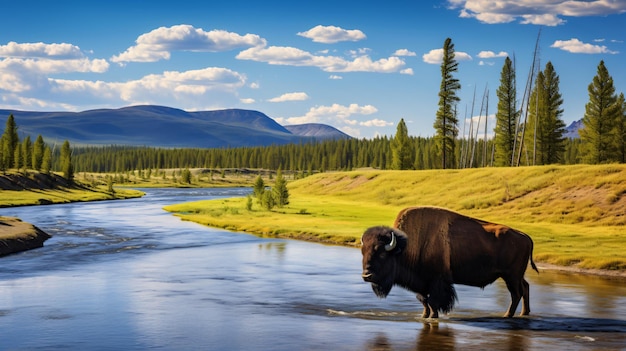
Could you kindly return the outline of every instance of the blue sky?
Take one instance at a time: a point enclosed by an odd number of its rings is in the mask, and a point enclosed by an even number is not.
[[[488,114],[494,115],[497,105],[496,93],[505,56],[515,59],[518,82],[518,99],[521,104],[539,31],[539,65],[543,69],[550,60],[560,78],[560,88],[564,101],[564,121],[568,124],[583,117],[588,87],[596,73],[599,62],[604,60],[618,92],[626,91],[626,0],[553,0],[341,1],[61,1],[0,1],[2,24],[0,35],[0,109],[52,111],[78,111],[143,104],[158,104],[190,111],[235,108],[259,110],[282,124],[326,123],[360,139],[395,134],[398,121],[403,117],[412,136],[432,136],[440,83],[440,51],[446,38],[452,38],[459,64],[458,78],[462,85],[458,109],[461,133],[464,128],[463,120],[478,116],[485,91],[489,94]]]

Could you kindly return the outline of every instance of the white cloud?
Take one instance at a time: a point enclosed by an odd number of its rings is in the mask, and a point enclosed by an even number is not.
[[[441,64],[443,60],[443,49],[442,48],[436,49],[431,50],[427,53],[422,56],[424,62],[431,64]],[[468,54],[464,52],[460,52],[456,51],[455,54],[455,60],[459,61],[463,61],[472,60],[472,57]]]
[[[550,26],[556,26],[565,23],[564,17],[604,16],[626,13],[626,1],[594,0],[552,0],[548,1],[526,0],[502,0],[498,1],[486,0],[448,0],[449,9],[460,9],[459,16],[463,18],[475,18],[481,22],[490,24],[511,22],[519,19],[521,23]]]
[[[236,57],[237,59],[264,62],[274,65],[303,66],[308,66],[317,67],[327,72],[365,72],[392,73],[400,71],[405,64],[403,60],[394,56],[373,61],[368,55],[360,56],[350,60],[337,56],[317,56],[303,50],[291,47],[268,46],[270,47],[256,47],[247,49],[239,53]]]
[[[37,58],[60,59],[81,59],[85,57],[78,46],[65,43],[60,43],[46,44],[41,42],[35,43],[22,43],[10,42],[6,45],[0,45],[0,57]]]
[[[480,58],[498,58],[507,57],[508,55],[509,54],[503,51],[502,51],[496,54],[495,52],[491,51],[481,51],[477,56]]]
[[[393,56],[416,56],[418,55],[414,52],[410,51],[407,49],[399,49],[394,52]]]
[[[315,42],[330,44],[345,41],[358,41],[366,38],[365,34],[359,30],[348,30],[334,26],[326,26],[318,25],[306,31],[297,33],[297,35],[311,39]]]
[[[250,104],[255,103],[255,99],[251,98],[242,98],[241,97],[240,102],[246,104]]]
[[[135,46],[130,47],[124,52],[111,58],[112,62],[122,63],[127,62],[152,62],[169,59],[172,51],[213,52],[220,52],[252,47],[266,45],[266,40],[257,35],[253,34],[240,35],[236,33],[220,30],[205,31],[200,28],[195,28],[190,25],[177,25],[170,27],[161,27],[142,35],[137,38]]]
[[[26,106],[58,108],[73,110],[70,106],[113,106],[143,104],[155,104],[182,107],[188,109],[225,108],[240,102],[236,95],[238,90],[245,85],[245,76],[229,69],[214,67],[180,72],[176,71],[167,71],[160,74],[150,74],[139,79],[122,82],[113,82],[51,78],[27,70],[27,74],[15,69],[5,70],[1,67],[8,60],[0,61],[0,94],[3,98],[10,95],[13,103],[21,101]]]
[[[400,71],[401,74],[410,75],[414,75],[414,72],[412,68],[406,68],[408,69],[404,69]]]
[[[562,41],[564,40],[558,40],[553,43],[550,47],[556,48],[573,53],[596,54],[604,53],[611,54],[616,54],[619,52],[610,50],[606,46],[600,45],[596,45],[585,43],[576,38],[571,38],[573,39]]]
[[[358,104],[351,104],[347,106],[337,104],[333,104],[330,106],[322,106],[312,107],[305,115],[301,116],[280,119],[280,120],[289,124],[319,123],[324,122],[331,124],[353,125],[357,125],[358,121],[349,118],[355,115],[370,115],[379,111],[372,105],[359,106]]]
[[[383,127],[390,126],[394,124],[393,122],[388,122],[383,120],[377,119],[373,119],[364,122],[360,122],[359,125],[367,127]]]
[[[343,79],[343,77],[338,75],[331,75],[330,74],[329,79],[334,80],[339,80]]]
[[[270,102],[277,102],[296,101],[302,101],[307,100],[310,98],[309,97],[306,93],[302,92],[295,92],[293,93],[287,93],[280,96],[267,100]]]

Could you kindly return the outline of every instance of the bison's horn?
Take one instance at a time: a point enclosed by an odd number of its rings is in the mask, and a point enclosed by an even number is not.
[[[385,246],[385,250],[387,251],[390,251],[395,249],[397,243],[395,234],[392,230],[392,236],[390,241],[388,245],[387,243]]]

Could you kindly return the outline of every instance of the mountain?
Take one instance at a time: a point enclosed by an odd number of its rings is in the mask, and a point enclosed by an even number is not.
[[[319,139],[348,139],[352,137],[332,127],[324,124],[310,123],[309,124],[293,125],[288,125],[284,127],[295,135],[310,137],[313,137]]]
[[[150,105],[143,105],[111,109],[99,109],[80,112],[43,112],[8,110],[0,110],[0,117],[7,117],[12,113],[19,128],[20,136],[30,135],[32,140],[40,135],[48,142],[61,142],[68,139],[72,145],[120,145],[166,147],[194,147],[213,148],[276,145],[332,138],[344,134],[330,126],[325,126],[327,132],[312,137],[298,132],[293,132],[277,123],[265,114],[257,111],[238,109],[190,112],[170,107]]]
[[[568,126],[566,128],[566,132],[564,136],[567,138],[579,138],[579,130],[583,128],[584,126],[582,120],[582,119],[573,122]]]

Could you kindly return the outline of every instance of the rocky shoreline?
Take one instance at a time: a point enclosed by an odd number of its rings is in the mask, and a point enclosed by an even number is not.
[[[45,241],[51,237],[51,236],[32,224],[24,222],[17,218],[11,217],[0,217],[0,257],[14,253],[42,247]]]

